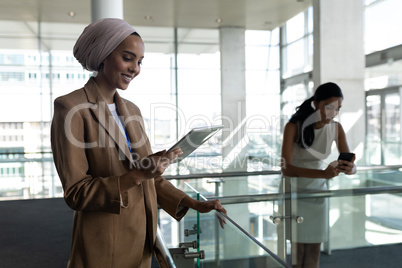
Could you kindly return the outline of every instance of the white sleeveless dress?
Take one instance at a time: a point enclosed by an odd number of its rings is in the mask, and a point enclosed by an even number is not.
[[[294,242],[305,243],[320,243],[327,240],[328,220],[328,202],[327,198],[296,199],[292,203],[292,214],[296,216],[301,216],[305,219],[301,224],[294,223],[293,233],[292,237]],[[319,129],[314,129],[315,137],[312,147],[305,149],[301,148],[297,143],[294,144],[293,159],[292,163],[294,166],[313,169],[325,169],[329,163],[323,161],[331,154],[331,147],[336,137],[337,127],[337,122],[332,122]],[[320,191],[328,189],[327,183],[327,179],[316,179],[301,177],[291,177],[291,185],[292,193],[300,193],[312,191]]]

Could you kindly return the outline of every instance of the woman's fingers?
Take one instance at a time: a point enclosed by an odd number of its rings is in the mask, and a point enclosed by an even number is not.
[[[352,171],[354,167],[354,164],[351,162],[343,160],[338,160],[338,164],[337,169],[339,172],[342,172],[346,174],[352,174]]]

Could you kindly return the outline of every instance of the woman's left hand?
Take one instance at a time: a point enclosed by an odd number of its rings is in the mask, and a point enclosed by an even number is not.
[[[226,215],[227,215],[227,211],[226,210],[221,204],[218,198],[214,200],[202,201],[197,201],[195,208],[195,210],[196,210],[201,213],[206,213],[212,211],[210,210],[215,210],[225,214]],[[220,223],[220,225],[224,230],[224,224],[226,224],[226,221],[224,217],[220,216],[217,214],[218,219]]]
[[[356,173],[356,165],[354,163],[344,160],[338,160],[337,171],[342,172],[346,174],[351,175]]]

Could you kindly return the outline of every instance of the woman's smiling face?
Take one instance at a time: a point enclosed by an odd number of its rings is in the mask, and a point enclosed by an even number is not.
[[[141,64],[144,57],[144,50],[145,52],[144,44],[140,36],[134,35],[130,35],[122,41],[119,45],[103,62],[103,66],[99,72],[97,76],[102,76],[105,86],[111,90],[115,90],[117,88],[125,90],[129,85],[130,82],[140,73],[141,69]]]

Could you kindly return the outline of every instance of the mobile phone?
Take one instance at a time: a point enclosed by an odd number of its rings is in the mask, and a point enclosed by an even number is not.
[[[355,154],[353,153],[347,152],[344,152],[340,153],[340,154],[338,158],[338,160],[343,160],[347,161],[352,162],[355,156]]]

